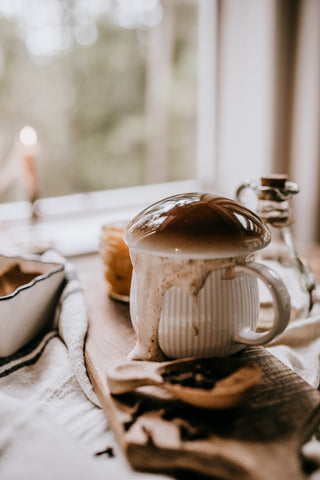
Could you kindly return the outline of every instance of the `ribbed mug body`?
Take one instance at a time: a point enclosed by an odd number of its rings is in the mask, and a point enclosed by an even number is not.
[[[226,268],[218,268],[210,272],[203,286],[196,297],[191,297],[175,286],[168,289],[164,294],[159,324],[159,347],[168,358],[182,358],[190,356],[200,357],[213,356],[224,356],[231,355],[244,348],[244,344],[236,343],[233,338],[245,327],[255,330],[258,321],[259,311],[259,301],[258,282],[255,276],[242,272],[230,279]],[[131,287],[130,309],[131,317],[134,328],[136,324],[135,311],[136,313],[135,280],[134,275]]]

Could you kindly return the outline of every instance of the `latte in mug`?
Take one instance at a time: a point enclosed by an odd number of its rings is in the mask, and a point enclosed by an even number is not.
[[[260,218],[253,212],[231,199],[210,194],[188,193],[165,198],[142,211],[128,225],[123,236],[129,248],[133,269],[130,299],[130,310],[132,323],[137,334],[137,342],[129,358],[144,360],[162,360],[166,358],[217,356],[228,356],[242,349],[247,345],[263,345],[286,329],[290,314],[290,299],[284,283],[276,272],[262,264],[254,262],[254,253],[270,243],[270,232]],[[258,277],[265,283],[273,298],[275,315],[271,329],[263,333],[255,332],[259,315],[259,300]]]

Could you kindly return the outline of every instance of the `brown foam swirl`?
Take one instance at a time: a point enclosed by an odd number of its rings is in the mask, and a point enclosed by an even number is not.
[[[184,257],[201,258],[212,258],[231,257],[249,254],[266,246],[271,241],[270,232],[261,219],[253,212],[237,202],[227,198],[207,193],[188,193],[171,196],[151,205],[141,212],[130,222],[125,231],[124,238],[129,247],[142,252],[168,256],[177,255]]]

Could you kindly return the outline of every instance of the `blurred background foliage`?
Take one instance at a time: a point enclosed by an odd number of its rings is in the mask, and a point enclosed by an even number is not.
[[[38,164],[41,196],[46,197],[144,184],[155,181],[183,180],[193,177],[196,142],[197,8],[195,1],[187,0],[156,1],[152,0],[102,0],[23,0],[12,2],[0,1],[0,169],[7,162],[19,162],[15,141],[23,125],[32,125],[37,132],[40,145]],[[0,193],[0,201],[4,202],[26,198],[20,181]],[[157,159],[157,149],[152,148],[153,143],[167,146]],[[157,164],[166,163],[161,172],[157,178]],[[148,176],[148,163],[154,173]]]

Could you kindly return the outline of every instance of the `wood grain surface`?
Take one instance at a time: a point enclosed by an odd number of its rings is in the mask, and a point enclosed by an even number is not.
[[[263,372],[263,380],[249,402],[242,406],[228,410],[206,410],[188,406],[170,396],[157,387],[143,387],[129,394],[110,396],[106,381],[106,372],[112,364],[125,361],[135,342],[135,336],[130,323],[128,305],[111,300],[107,296],[99,258],[95,255],[76,260],[76,264],[87,299],[90,321],[85,354],[90,378],[119,443],[134,469],[176,473],[180,470],[195,472],[214,478],[226,479],[267,480],[291,480],[307,478],[303,472],[300,454],[301,444],[305,442],[320,422],[320,400],[319,393],[262,347],[248,348],[237,356],[253,360],[259,364]]]

